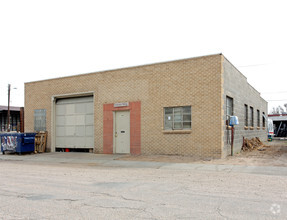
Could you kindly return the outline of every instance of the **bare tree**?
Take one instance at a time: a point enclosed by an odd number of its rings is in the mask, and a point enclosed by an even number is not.
[[[280,106],[274,107],[273,108],[272,107],[271,114],[282,114],[286,113],[283,108],[283,107],[279,105]],[[284,105],[286,109],[287,112],[287,104],[284,104]]]

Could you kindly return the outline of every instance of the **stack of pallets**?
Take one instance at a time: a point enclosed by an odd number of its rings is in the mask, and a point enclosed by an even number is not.
[[[45,131],[41,131],[37,133],[35,137],[35,153],[41,153],[45,152],[47,139],[47,132]]]

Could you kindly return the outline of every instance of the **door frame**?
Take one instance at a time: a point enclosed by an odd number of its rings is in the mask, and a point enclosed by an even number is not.
[[[131,113],[130,110],[123,110],[119,111],[113,111],[113,154],[117,154],[116,151],[116,139],[115,135],[116,129],[116,113],[123,112],[129,112],[129,116],[130,117],[131,117]],[[129,137],[131,137],[131,124],[130,122],[129,125]],[[129,147],[130,149],[129,151],[131,152],[131,142]],[[129,118],[129,122],[132,120]]]
[[[115,127],[114,120],[115,116],[114,115],[116,111],[130,111],[130,154],[135,155],[140,155],[141,153],[141,103],[140,101],[137,101],[133,102],[128,102],[128,105],[122,106],[115,105],[115,103],[105,104],[103,104],[103,149],[102,153],[107,154],[113,154],[114,150],[114,136],[115,130],[114,132]]]

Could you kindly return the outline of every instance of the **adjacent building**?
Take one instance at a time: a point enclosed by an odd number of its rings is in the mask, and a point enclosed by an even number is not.
[[[59,78],[25,83],[25,132],[44,130],[48,131],[48,151],[56,151],[60,149],[88,150],[97,153],[111,154],[116,153],[141,154],[192,155],[202,157],[222,158],[230,154],[231,128],[228,123],[231,115],[238,116],[239,125],[235,125],[234,152],[240,151],[242,145],[243,137],[247,138],[258,137],[263,141],[267,139],[266,122],[264,116],[267,111],[267,103],[260,95],[247,81],[246,77],[239,71],[221,54],[212,55],[147,65]]]
[[[274,137],[286,138],[287,136],[287,113],[285,112],[281,114],[270,114],[268,115],[269,119],[271,119],[273,123],[274,133]]]
[[[24,109],[25,108],[21,107],[10,106],[10,131],[24,131]],[[8,124],[8,106],[0,106],[0,132],[7,132]]]

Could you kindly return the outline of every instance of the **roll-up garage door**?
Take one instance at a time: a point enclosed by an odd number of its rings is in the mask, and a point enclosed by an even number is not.
[[[64,99],[60,99],[56,101],[56,148],[94,148],[94,113],[93,96],[89,96],[87,97],[70,98]]]

